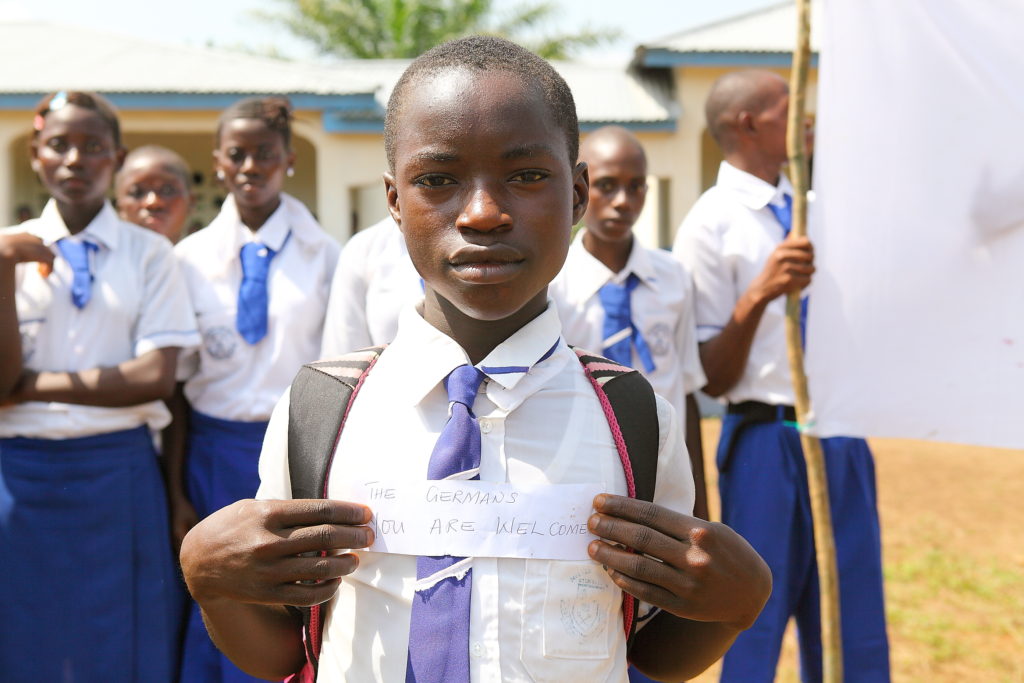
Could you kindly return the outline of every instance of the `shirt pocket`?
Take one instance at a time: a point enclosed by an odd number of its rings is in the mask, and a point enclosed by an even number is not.
[[[524,587],[521,644],[521,661],[534,681],[586,680],[595,677],[604,680],[613,650],[614,639],[621,631],[620,605],[621,593],[601,567],[590,561],[575,562],[563,561],[527,561]]]
[[[231,360],[238,355],[244,342],[237,331],[235,310],[225,311],[221,310],[201,313],[197,314],[197,325],[202,338],[201,355],[201,364],[211,363],[215,364]]]

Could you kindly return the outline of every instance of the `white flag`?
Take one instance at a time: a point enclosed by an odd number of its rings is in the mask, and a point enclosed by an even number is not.
[[[1024,51],[1021,47],[1024,6],[1019,0],[830,0],[826,5],[820,73],[815,182],[814,235],[817,268],[809,315],[807,368],[818,434],[892,436],[1024,448]]]

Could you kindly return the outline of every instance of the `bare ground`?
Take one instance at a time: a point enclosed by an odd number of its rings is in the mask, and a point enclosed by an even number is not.
[[[870,441],[876,457],[893,681],[902,682],[956,683],[974,681],[1024,683],[1024,451],[1017,451],[894,439],[874,439]],[[713,456],[720,422],[707,418],[703,423],[706,467],[713,514],[718,513]],[[799,681],[795,639],[788,633],[779,665],[777,681],[785,683]],[[695,680],[708,683],[718,679],[717,666]]]

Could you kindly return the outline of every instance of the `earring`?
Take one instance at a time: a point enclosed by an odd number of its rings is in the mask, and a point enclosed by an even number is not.
[[[220,169],[219,168],[216,172],[216,179],[222,182],[226,180],[226,175],[224,171]]]
[[[293,167],[289,167],[286,172],[287,177],[292,178],[290,177],[294,177],[295,173],[295,171]]]

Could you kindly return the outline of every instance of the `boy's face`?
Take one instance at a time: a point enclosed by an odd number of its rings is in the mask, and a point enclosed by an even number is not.
[[[404,234],[413,263],[429,288],[468,318],[487,321],[521,318],[523,325],[546,307],[546,287],[561,269],[568,249],[571,227],[586,209],[587,181],[585,165],[571,165],[565,137],[539,91],[506,72],[486,73],[455,69],[426,77],[408,89],[394,148],[395,172],[385,176],[389,208]]]
[[[589,204],[584,221],[588,232],[603,242],[622,242],[630,239],[633,227],[644,206],[647,188],[647,165],[642,151],[628,140],[613,138],[604,138],[586,146],[581,158],[587,163],[590,177]]]
[[[117,207],[123,219],[162,234],[174,243],[180,239],[191,208],[192,200],[188,187],[179,174],[167,168],[157,159],[142,158],[123,168],[116,185]]]

